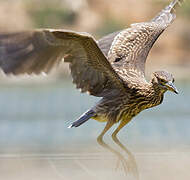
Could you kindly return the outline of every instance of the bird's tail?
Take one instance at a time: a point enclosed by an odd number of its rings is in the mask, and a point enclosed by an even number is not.
[[[78,120],[74,121],[68,128],[77,127],[81,125],[87,121],[92,117],[96,115],[96,113],[92,110],[88,110],[88,111],[84,113],[84,114],[80,116]]]

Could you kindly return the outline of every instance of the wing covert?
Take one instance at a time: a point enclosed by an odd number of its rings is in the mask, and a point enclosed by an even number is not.
[[[108,56],[108,53],[111,47],[112,43],[113,42],[115,37],[121,32],[119,31],[115,32],[114,32],[107,35],[98,40],[97,44],[98,44],[99,47],[106,57]]]

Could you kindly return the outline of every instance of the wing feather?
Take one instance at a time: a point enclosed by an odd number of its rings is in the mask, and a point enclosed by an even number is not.
[[[115,32],[114,32],[107,35],[98,40],[97,44],[98,44],[99,47],[106,57],[108,56],[108,53],[110,49],[115,37],[121,32],[119,31]]]
[[[114,39],[111,46],[110,50],[108,54],[108,59],[111,63],[113,67],[118,73],[118,74],[123,75],[124,70],[130,71],[134,71],[133,75],[137,77],[136,78],[140,77],[144,78],[146,60],[149,52],[155,42],[165,29],[173,22],[176,17],[174,10],[177,6],[181,0],[174,0],[165,8],[154,18],[149,22],[140,23],[132,24],[131,27],[120,32]],[[124,78],[126,82],[129,77],[126,72],[126,74]],[[115,60],[116,58],[122,59],[116,62]]]
[[[71,73],[73,78],[73,82],[77,85],[77,88],[79,88],[84,92],[89,91],[91,95],[100,96],[104,96],[113,89],[117,89],[120,91],[124,91],[126,87],[123,82],[107,60],[107,59],[99,48],[93,37],[86,33],[79,33],[71,31],[63,30],[56,30],[44,29],[46,30],[24,31],[26,32],[0,34],[0,66],[7,75],[11,73],[16,75],[25,73],[32,74],[39,74],[43,72],[48,73],[54,66],[59,64],[62,59],[70,64]]]

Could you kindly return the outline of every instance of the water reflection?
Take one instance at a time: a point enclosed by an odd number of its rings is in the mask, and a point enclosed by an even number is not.
[[[116,171],[120,166],[120,164],[123,169],[126,176],[131,175],[137,180],[139,180],[139,174],[136,161],[134,155],[128,150],[126,146],[123,145],[117,137],[116,138],[117,140],[115,141],[116,143],[126,154],[124,155],[119,151],[113,148],[103,141],[104,140],[99,138],[102,136],[99,136],[98,141],[99,144],[104,148],[108,150],[114,154],[115,154],[118,159],[116,167]]]
[[[124,146],[117,137],[115,137],[115,141],[116,143],[127,155],[128,160],[125,160],[124,155],[123,157],[126,162],[125,161],[126,167],[125,171],[127,176],[128,172],[132,174],[135,178],[137,180],[139,180],[139,176],[138,167],[134,156],[132,152],[130,151],[129,150],[126,145]]]
[[[138,180],[139,178],[139,174],[137,168],[136,162],[134,157],[132,153],[123,145],[117,137],[117,133],[126,125],[128,121],[121,121],[121,122],[114,132],[113,132],[112,136],[112,140],[127,154],[128,158],[128,160],[125,159],[125,156],[124,156],[118,151],[113,148],[106,143],[104,142],[103,137],[110,128],[115,124],[114,121],[107,121],[106,125],[100,135],[98,136],[97,141],[99,144],[99,145],[108,150],[114,154],[118,157],[119,162],[122,166],[127,177],[128,173],[130,173]]]

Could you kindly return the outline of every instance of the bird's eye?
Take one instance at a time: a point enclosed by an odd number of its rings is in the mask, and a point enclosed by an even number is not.
[[[114,62],[119,62],[122,58],[121,57],[117,57]]]
[[[162,79],[160,79],[160,82],[164,84],[165,82],[166,84],[166,81]]]

